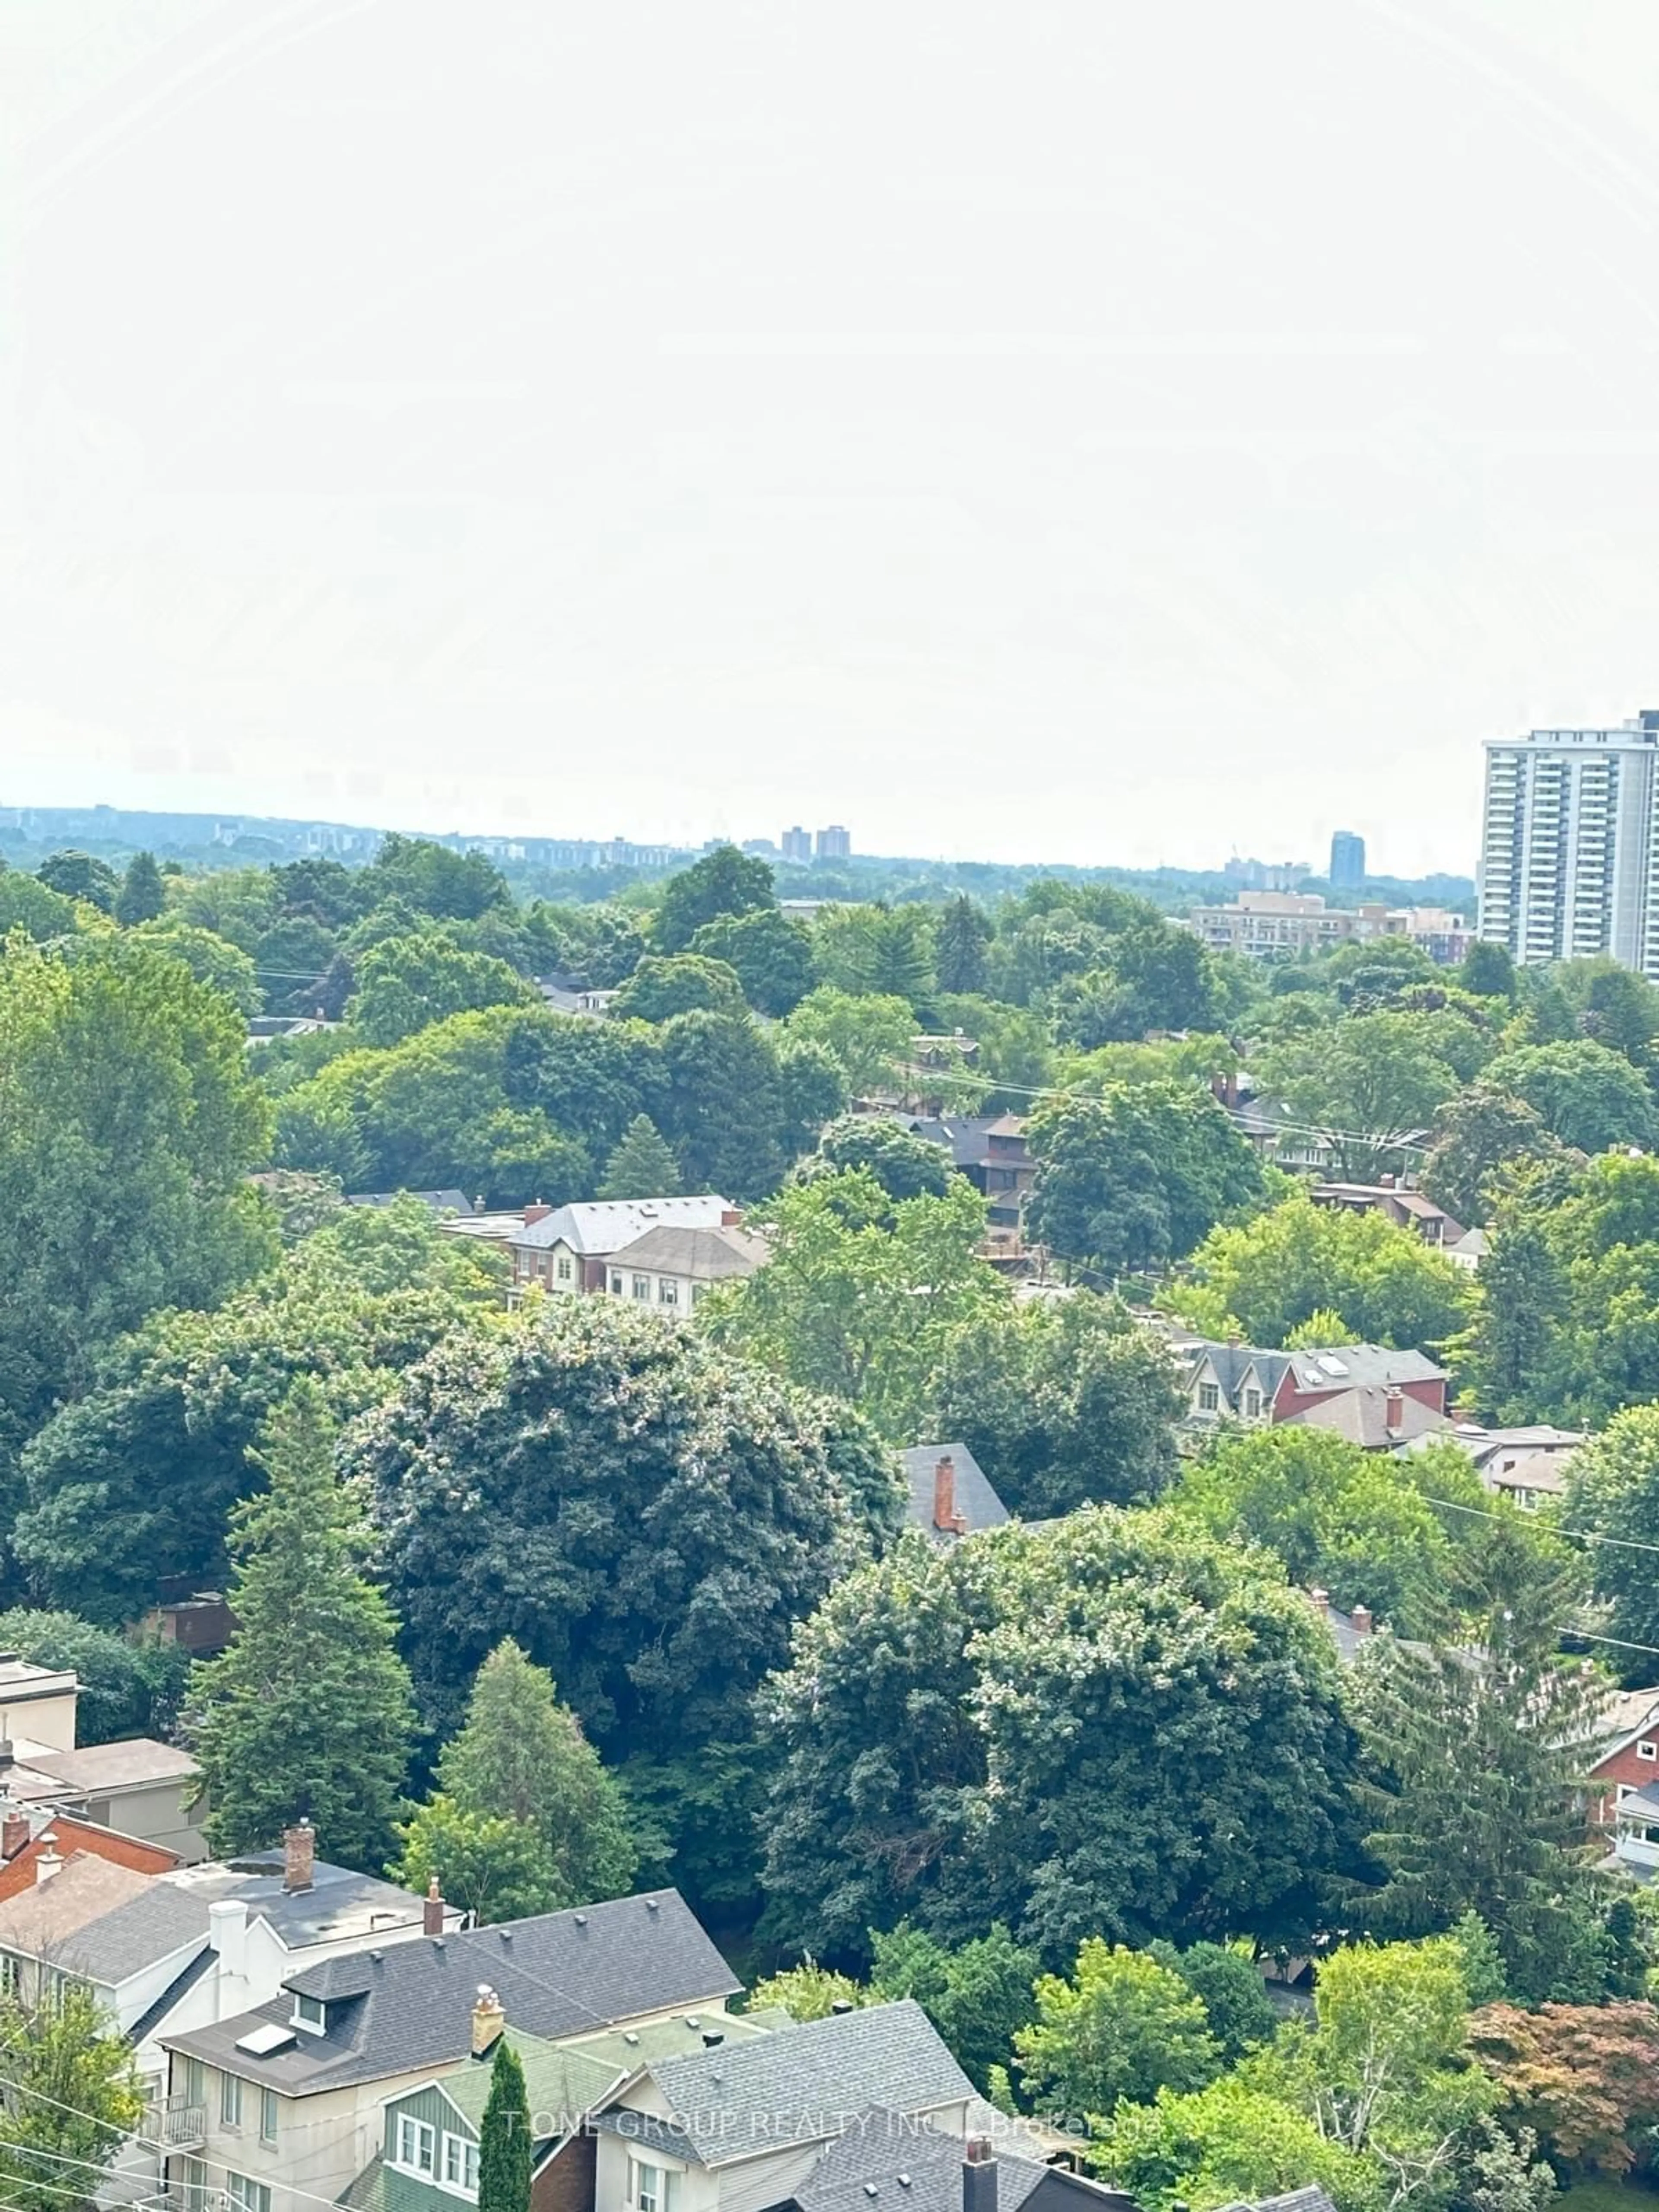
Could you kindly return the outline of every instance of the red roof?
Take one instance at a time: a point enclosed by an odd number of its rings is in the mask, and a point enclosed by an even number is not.
[[[78,1851],[143,1874],[161,1874],[182,1863],[175,1852],[69,1816],[58,1815],[0,1869],[0,1903],[24,1891],[36,1882],[36,1861],[53,1842],[64,1858]]]

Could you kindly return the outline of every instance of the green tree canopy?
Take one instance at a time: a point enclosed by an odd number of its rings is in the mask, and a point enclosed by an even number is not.
[[[1118,1303],[1081,1290],[1062,1301],[1006,1304],[992,1316],[974,1316],[946,1334],[931,1382],[923,1427],[930,1437],[964,1441],[1010,1510],[1032,1518],[1061,1514],[1087,1502],[1141,1503],[1158,1498],[1177,1468],[1174,1431],[1186,1405],[1165,1346],[1152,1332],[1136,1325]]]
[[[1005,1923],[996,1920],[983,1934],[951,1948],[922,1929],[905,1923],[888,1932],[872,1931],[871,1988],[875,1996],[890,2000],[909,1998],[920,2002],[956,2058],[982,2093],[989,2090],[994,2069],[1007,2065],[1017,2031],[1032,2020],[1036,2008],[1033,1986],[1041,1964],[1035,1952],[1018,1942]]]
[[[113,908],[116,921],[125,927],[157,918],[163,910],[167,899],[162,878],[153,854],[142,850],[133,855],[122,878]]]
[[[797,1168],[797,1177],[808,1180],[817,1174],[864,1169],[872,1174],[892,1200],[924,1196],[944,1197],[950,1187],[952,1170],[950,1153],[945,1147],[911,1133],[899,1122],[870,1115],[847,1115],[831,1122],[822,1133],[817,1154]]]
[[[706,1742],[744,1740],[751,1686],[787,1656],[789,1620],[809,1609],[861,1541],[895,1525],[901,1501],[896,1475],[849,1411],[835,1418],[686,1332],[671,1332],[621,1300],[559,1298],[510,1325],[459,1329],[405,1373],[396,1397],[355,1425],[349,1461],[374,1483],[386,1574],[405,1622],[405,1644],[428,1718],[453,1726],[458,1680],[509,1632],[550,1673],[596,1741],[641,1754],[674,1758]]]
[[[190,1731],[210,1805],[207,1830],[210,1848],[220,1856],[269,1846],[288,1826],[304,1817],[314,1826],[320,1851],[356,1869],[385,1863],[410,1754],[414,1719],[407,1672],[394,1649],[396,1622],[385,1596],[358,1573],[369,1532],[333,1468],[333,1426],[320,1386],[301,1376],[264,1426],[259,1452],[270,1486],[237,1507],[232,1516],[234,1571],[228,1595],[237,1625],[226,1651],[204,1666],[194,1692]]]
[[[106,914],[112,913],[120,888],[119,879],[107,863],[77,850],[62,850],[49,856],[36,871],[38,880],[63,896],[88,902]]]
[[[460,947],[435,928],[421,933],[388,938],[368,949],[356,963],[356,989],[347,1008],[347,1018],[368,1044],[392,1046],[453,1015],[495,1006],[533,1004],[537,994],[504,961]]]
[[[965,1180],[955,1177],[946,1194],[890,1201],[872,1172],[858,1168],[786,1188],[759,1217],[769,1240],[768,1265],[702,1306],[708,1332],[791,1381],[859,1405],[884,1435],[896,1442],[913,1441],[945,1340],[960,1326],[993,1315],[1008,1302],[1007,1288],[976,1252],[984,1233],[983,1202]]]
[[[1036,2020],[1014,2037],[1025,2092],[1040,2111],[1107,2119],[1121,2102],[1146,2103],[1163,2087],[1186,2093],[1202,2087],[1220,2071],[1221,2047],[1209,2031],[1205,2006],[1181,1977],[1148,1954],[1090,1938],[1080,1946],[1071,1979],[1045,1974],[1036,1984]]]
[[[173,962],[112,933],[60,957],[14,935],[0,951],[0,1483],[16,1445],[64,1393],[86,1387],[100,1349],[161,1304],[210,1304],[271,1259],[276,1238],[244,1176],[265,1149],[268,1112],[246,1070],[241,1023],[229,1006]]]
[[[522,2063],[504,2033],[497,2043],[492,2063],[491,2084],[480,2129],[478,2212],[530,2212],[532,2196],[532,2166],[534,2136]]]
[[[1267,1994],[1249,1942],[1218,1943],[1203,1941],[1182,1949],[1160,1941],[1148,1946],[1151,1955],[1178,1975],[1204,2005],[1208,2027],[1227,2063],[1235,2063],[1250,2051],[1271,2043],[1279,2026],[1279,2016]]]
[[[825,983],[818,986],[796,1006],[786,1027],[790,1036],[827,1047],[843,1071],[850,1094],[858,1098],[877,1092],[894,1093],[900,1086],[917,1024],[910,1004],[902,996],[876,994],[859,994]]]
[[[945,994],[979,994],[984,990],[987,980],[986,951],[993,935],[992,926],[981,909],[969,895],[962,894],[945,903],[935,924],[933,951],[939,989]]]
[[[1304,1037],[1285,1042],[1262,1054],[1258,1081],[1263,1093],[1284,1101],[1294,1115],[1319,1133],[1329,1149],[1338,1174],[1345,1180],[1372,1184],[1382,1172],[1402,1165],[1404,1144],[1433,1126],[1440,1110],[1458,1087],[1458,1075],[1445,1056],[1446,1040],[1429,1014],[1381,1011],[1352,1014]]]
[[[1496,1198],[1495,1180],[1514,1164],[1547,1159],[1558,1148],[1535,1109],[1487,1081],[1480,1082],[1456,1094],[1441,1115],[1434,1142],[1424,1160],[1421,1181],[1425,1192],[1467,1228],[1489,1221]]]
[[[57,1603],[112,1627],[131,1621],[154,1603],[163,1577],[222,1587],[228,1517],[235,1501],[259,1485],[260,1471],[247,1457],[263,1425],[299,1375],[314,1375],[342,1421],[375,1401],[467,1310],[499,1304],[502,1272],[499,1256],[441,1234],[428,1210],[412,1200],[383,1209],[342,1209],[299,1245],[281,1265],[212,1312],[163,1311],[100,1354],[88,1389],[58,1412],[31,1442],[23,1462],[29,1497],[13,1537],[33,1583]]]
[[[744,997],[758,1012],[773,1017],[786,1017],[813,988],[817,976],[811,939],[805,928],[786,919],[775,908],[766,905],[739,915],[721,915],[702,925],[693,934],[689,951],[728,967],[738,976]]]
[[[688,950],[697,930],[721,915],[738,915],[776,906],[771,872],[765,861],[744,854],[729,844],[720,846],[665,883],[653,922],[653,934],[659,951],[672,955]]]
[[[264,999],[252,958],[232,942],[211,931],[168,915],[134,926],[131,940],[179,962],[197,980],[220,993],[244,1016],[257,1014]]]
[[[8,2096],[0,2113],[0,2191],[17,2212],[58,2212],[69,2201],[90,2201],[143,2110],[130,2043],[114,2030],[91,1986],[67,1977],[62,1988],[48,1996],[13,1991],[0,1998],[0,2062],[8,2082]]]
[[[1045,1103],[1031,1121],[1028,1139],[1039,1171],[1027,1213],[1030,1232],[1068,1262],[1111,1274],[1156,1266],[1189,1254],[1220,1218],[1260,1196],[1262,1176],[1255,1156],[1207,1091],[1165,1079],[1132,1085],[1109,1085],[1098,1099],[1066,1098]]]
[[[1575,1454],[1569,1463],[1563,1518],[1568,1525],[1606,1539],[1589,1547],[1595,1592],[1613,1608],[1610,1632],[1634,1644],[1659,1645],[1659,1580],[1653,1547],[1659,1540],[1659,1406],[1638,1406],[1622,1411]],[[1632,1672],[1642,1680],[1650,1679],[1645,1654],[1631,1652]]]
[[[613,1018],[659,1023],[698,1009],[736,1015],[747,1011],[742,984],[736,970],[722,960],[700,952],[688,952],[670,956],[647,956],[618,993],[611,1010]]]
[[[394,899],[415,912],[441,919],[474,920],[495,907],[510,904],[510,894],[504,878],[483,854],[475,851],[456,852],[434,842],[392,833],[384,839],[374,860],[361,873],[360,899],[365,911]]]
[[[1524,1101],[1539,1115],[1547,1129],[1564,1144],[1591,1154],[1618,1146],[1654,1146],[1659,1140],[1659,1114],[1644,1079],[1620,1053],[1586,1036],[1573,1041],[1525,1046],[1501,1054],[1485,1071],[1488,1083]]]
[[[1437,1347],[1455,1334],[1466,1320],[1470,1297],[1468,1276],[1416,1235],[1376,1212],[1322,1207],[1298,1192],[1242,1225],[1216,1228],[1194,1253],[1189,1278],[1164,1292],[1165,1304],[1195,1328],[1218,1336],[1237,1328],[1252,1346],[1281,1347],[1312,1316],[1334,1314],[1346,1324],[1346,1340],[1411,1348]]]
[[[997,1917],[1054,1964],[1094,1932],[1124,1943],[1250,1931],[1270,1942],[1323,1923],[1330,1873],[1347,1863],[1351,1746],[1329,1636],[1261,1556],[1181,1528],[1164,1514],[1091,1507],[1041,1529],[1014,1524],[942,1551],[917,1534],[836,1585],[797,1636],[793,1666],[768,1690],[767,1708],[782,1755],[769,1816],[767,1882],[775,1925],[799,1942],[846,1949],[905,1917],[949,1942],[978,1933]]]

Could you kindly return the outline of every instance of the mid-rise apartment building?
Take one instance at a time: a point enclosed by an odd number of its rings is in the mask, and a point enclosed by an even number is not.
[[[1480,936],[1505,945],[1518,964],[1603,953],[1659,981],[1659,710],[1649,710],[1613,728],[1534,729],[1518,739],[1487,742],[1478,929]]]

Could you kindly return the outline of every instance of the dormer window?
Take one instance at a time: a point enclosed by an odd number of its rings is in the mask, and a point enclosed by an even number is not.
[[[326,2008],[324,2001],[317,1997],[295,1992],[292,2025],[298,2028],[320,2034],[326,2032]]]

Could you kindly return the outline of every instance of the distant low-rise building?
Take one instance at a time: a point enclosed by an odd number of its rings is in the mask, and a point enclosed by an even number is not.
[[[1399,937],[1410,940],[1439,964],[1455,964],[1464,957],[1475,933],[1468,922],[1450,909],[1419,908],[1394,908],[1373,901],[1352,908],[1330,907],[1322,895],[1289,890],[1244,890],[1225,905],[1194,908],[1188,923],[1212,950],[1232,951],[1248,958],[1273,961],[1332,951],[1346,943]]]

